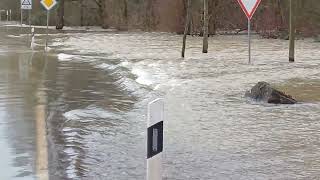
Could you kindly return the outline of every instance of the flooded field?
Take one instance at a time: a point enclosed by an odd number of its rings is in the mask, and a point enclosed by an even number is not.
[[[113,180],[146,179],[146,153],[145,144],[147,103],[156,98],[161,97],[165,100],[164,179],[172,180],[219,179],[320,179],[320,44],[309,39],[297,40],[297,63],[288,63],[287,41],[264,39],[254,36],[252,43],[252,64],[247,63],[247,36],[217,36],[209,38],[209,54],[202,54],[202,39],[198,37],[189,37],[185,60],[180,58],[182,36],[167,33],[115,32],[51,32],[49,45],[52,51],[43,53],[44,37],[41,30],[36,29],[36,51],[32,52],[28,44],[28,35],[21,35],[18,28],[1,26],[0,35],[0,134],[1,172],[0,179],[77,179],[107,179]],[[253,101],[244,97],[244,93],[259,81],[266,81],[293,95],[300,103],[293,105],[270,105]]]

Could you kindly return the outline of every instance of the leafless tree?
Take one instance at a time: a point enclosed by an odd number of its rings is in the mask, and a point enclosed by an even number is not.
[[[57,12],[57,18],[56,29],[63,29],[64,25],[64,10],[65,0],[60,0],[58,5]]]

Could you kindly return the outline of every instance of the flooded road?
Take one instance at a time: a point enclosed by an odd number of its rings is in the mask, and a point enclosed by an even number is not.
[[[188,46],[185,60],[180,58],[181,36],[165,33],[154,33],[78,32],[52,33],[49,45],[52,49],[48,54],[43,52],[44,37],[36,28],[36,52],[30,52],[27,43],[28,36],[20,36],[19,29],[12,27],[1,27],[0,38],[0,150],[2,159],[0,165],[5,171],[1,172],[0,179],[65,179],[108,179],[112,180],[145,179],[146,165],[145,158],[146,104],[157,97],[164,97],[166,110],[165,114],[164,179],[186,180],[191,179],[320,179],[320,44],[308,39],[297,41],[297,63],[287,63],[287,41],[261,39],[256,35],[253,40],[252,64],[248,66],[246,36],[216,36],[209,39],[209,54],[202,54],[201,37],[188,37]],[[267,81],[295,96],[301,103],[294,105],[271,105],[255,102],[245,98],[244,93],[259,81]]]

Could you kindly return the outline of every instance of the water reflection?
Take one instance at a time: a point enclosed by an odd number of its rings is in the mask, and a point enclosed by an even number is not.
[[[36,89],[38,90],[35,95],[37,99],[38,102],[35,108],[36,128],[36,143],[37,141],[36,147],[37,151],[36,152],[37,157],[36,160],[36,174],[38,179],[41,180],[47,180],[49,179],[48,168],[48,155],[47,134],[47,120],[46,122],[47,116],[46,112],[47,100],[47,96],[45,91],[44,90],[44,83],[46,72],[47,65],[47,60],[45,57],[44,62],[44,64],[42,73],[40,74],[41,78],[41,82],[39,83],[39,87]],[[31,60],[34,59],[32,58],[34,54],[32,52]],[[35,64],[37,63],[33,63],[31,64]]]
[[[123,112],[130,110],[134,103],[135,97],[120,89],[112,83],[117,82],[117,77],[94,68],[90,64],[86,63],[59,62],[51,60],[50,68],[47,72],[46,92],[50,95],[48,101],[48,113],[49,145],[50,149],[49,166],[51,176],[59,179],[68,178],[72,179],[85,176],[92,168],[103,159],[104,154],[96,154],[98,150],[105,141],[97,141],[103,137],[109,139],[109,135],[118,131],[127,124],[123,116]]]
[[[10,149],[12,151],[8,157],[12,159],[13,163],[11,166],[7,164],[7,168],[12,166],[20,169],[17,173],[13,172],[7,175],[3,172],[8,179],[12,179],[14,177],[22,177],[28,179],[32,179],[36,176],[35,168],[38,164],[35,159],[46,159],[46,157],[41,157],[42,155],[36,152],[36,146],[39,142],[35,137],[35,130],[39,130],[46,131],[46,128],[39,126],[35,119],[41,119],[45,122],[45,114],[38,115],[39,111],[37,110],[33,110],[37,105],[39,103],[37,99],[36,93],[40,91],[39,86],[42,78],[38,76],[39,74],[34,70],[38,67],[32,65],[33,58],[33,54],[24,53],[22,54],[8,54],[5,56],[1,56],[1,65],[0,72],[5,75],[0,77],[1,84],[0,88],[1,94],[1,102],[0,100],[1,112],[5,114],[5,116],[1,117],[1,126],[5,127],[4,131],[6,135],[3,140],[8,142],[9,147],[1,147]]]

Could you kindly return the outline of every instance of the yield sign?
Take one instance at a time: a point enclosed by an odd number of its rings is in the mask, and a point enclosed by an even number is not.
[[[41,3],[48,11],[52,9],[57,3],[57,1],[55,0],[41,0]]]
[[[253,15],[258,7],[261,1],[262,0],[238,0],[239,3],[242,9],[246,15],[248,19],[251,19]]]

